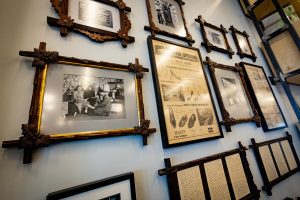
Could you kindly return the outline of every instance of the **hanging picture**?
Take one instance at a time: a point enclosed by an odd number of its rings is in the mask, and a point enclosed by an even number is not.
[[[131,23],[126,14],[132,10],[121,0],[114,1],[110,0],[50,0],[51,3],[58,15],[59,19],[51,17],[47,17],[47,21],[49,25],[59,27],[61,36],[66,36],[69,31],[77,32],[86,36],[92,40],[100,43],[108,41],[120,40],[123,47],[127,47],[127,44],[135,41],[134,37],[129,36],[128,33],[131,28]]]
[[[36,68],[36,72],[28,123],[22,125],[22,136],[19,140],[9,141],[4,141],[2,146],[5,148],[16,147],[24,149],[24,156],[23,160],[24,164],[31,162],[32,154],[35,149],[56,143],[61,142],[130,135],[139,135],[143,136],[143,144],[147,145],[147,137],[156,130],[149,128],[151,122],[145,119],[142,88],[142,82],[143,74],[149,70],[142,67],[139,63],[137,58],[135,63],[130,63],[126,65],[97,61],[61,56],[56,52],[45,50],[47,44],[41,43],[39,49],[35,48],[34,52],[28,51],[20,51],[20,55],[35,58],[32,65]]]
[[[199,50],[195,48],[191,48],[149,36],[148,39],[148,45],[149,49],[155,88],[157,105],[164,148],[166,148],[211,139],[223,137],[222,131],[219,126],[218,119],[208,86],[205,74],[204,74],[202,62]]]
[[[226,34],[228,33],[226,29],[221,25],[218,27],[205,21],[202,17],[203,16],[198,16],[198,18],[194,20],[200,24],[202,36],[204,41],[201,43],[206,49],[208,53],[209,53],[213,50],[228,54],[231,59],[233,54],[234,56],[234,53],[231,48],[228,42],[228,40]]]
[[[225,126],[227,131],[231,132],[231,126],[232,126],[238,123],[246,122],[250,122],[252,121],[256,123],[259,128],[261,119],[252,101],[250,94],[247,89],[242,70],[238,65],[234,66],[230,66],[221,64],[214,62],[208,57],[206,57],[206,63],[209,67],[210,72],[212,80],[220,107],[223,118],[223,123]]]
[[[276,99],[269,83],[263,67],[255,65],[249,63],[241,62],[240,65],[243,69],[245,74],[245,79],[249,89],[250,89],[250,93],[259,112],[262,120],[262,127],[264,131],[269,131],[287,127],[287,125],[284,117]]]
[[[183,6],[185,3],[181,0],[146,0],[147,7],[149,20],[149,26],[145,26],[145,30],[150,31],[152,36],[155,36],[155,34],[159,34],[164,35],[171,37],[188,42],[191,47],[194,42],[191,35],[188,31],[186,22],[183,10]]]
[[[246,57],[252,59],[254,63],[255,62],[257,58],[254,52],[253,51],[252,47],[249,40],[249,35],[245,32],[246,31],[242,32],[238,30],[233,26],[232,26],[228,29],[231,30],[233,37],[235,43],[238,51],[237,54],[242,58]]]

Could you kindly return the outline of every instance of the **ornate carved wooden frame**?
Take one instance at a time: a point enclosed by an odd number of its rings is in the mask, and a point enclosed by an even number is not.
[[[209,53],[213,50],[221,52],[229,55],[230,59],[235,54],[230,46],[226,35],[229,32],[223,26],[222,24],[218,27],[205,21],[200,14],[197,19],[194,20],[199,23],[201,28],[201,31],[204,42],[201,43],[202,46],[206,47],[207,52]],[[205,28],[206,27],[208,27],[214,29],[218,31],[223,35],[226,48],[221,48],[212,44],[209,40],[208,41],[207,34]]]
[[[152,0],[146,0],[147,9],[149,21],[149,25],[151,26],[145,26],[144,29],[151,32],[151,36],[155,36],[155,34],[159,34],[167,36],[172,37],[179,40],[185,41],[191,46],[195,42],[192,37],[187,28],[186,20],[185,17],[183,9],[183,5],[186,5],[184,4],[186,3],[181,0],[172,0],[177,3],[179,3],[178,4],[180,8],[181,14],[183,21],[184,27],[186,32],[186,36],[185,37],[163,30],[159,29],[155,23],[153,19],[153,14],[151,10],[151,8],[150,1],[154,1]]]
[[[245,57],[249,58],[253,60],[253,62],[256,62],[257,57],[253,51],[253,49],[251,45],[249,39],[249,35],[245,32],[247,31],[240,32],[242,31],[237,30],[233,25],[228,29],[231,30],[234,41],[238,51],[237,53],[240,57],[242,59]],[[244,36],[242,37],[245,37],[250,49],[251,53],[252,54],[245,53],[241,48],[239,44],[238,37],[237,39],[237,34],[240,34]]]
[[[41,42],[39,48],[35,48],[34,51],[20,51],[19,54],[26,57],[33,57],[34,59],[32,66],[36,68],[35,76],[33,86],[33,90],[28,123],[22,125],[22,135],[18,140],[4,141],[2,145],[3,148],[10,148],[17,147],[24,150],[23,162],[24,164],[31,163],[33,151],[41,147],[45,147],[56,143],[89,139],[133,135],[141,135],[143,138],[143,144],[147,146],[147,137],[152,133],[156,132],[156,128],[149,128],[151,122],[145,118],[142,87],[142,83],[143,73],[150,71],[146,68],[143,68],[139,63],[138,59],[136,59],[135,63],[130,63],[126,65],[117,64],[100,61],[101,62],[70,57],[60,56],[58,52],[52,51],[46,51],[46,43]],[[51,63],[63,64],[67,64],[85,67],[90,67],[100,69],[123,71],[135,74],[136,92],[138,111],[138,120],[137,125],[131,128],[126,128],[118,130],[104,130],[84,132],[43,135],[40,131],[41,119],[46,79],[48,67],[51,67]]]
[[[69,0],[50,0],[52,6],[58,14],[59,19],[47,16],[47,21],[49,25],[59,27],[61,36],[66,36],[70,30],[72,31],[80,33],[86,36],[92,40],[97,42],[102,43],[106,41],[111,41],[120,40],[123,47],[126,48],[128,43],[133,43],[135,40],[135,38],[128,35],[128,33],[131,28],[131,22],[127,16],[127,12],[131,12],[131,8],[127,7],[123,0],[118,0],[115,2],[111,0],[96,0],[97,2],[105,4],[119,9],[120,17],[120,30],[117,32],[112,32],[80,24],[76,23],[72,17],[68,15]]]
[[[224,125],[225,125],[226,130],[227,132],[231,132],[231,126],[232,126],[238,123],[251,122],[251,121],[256,123],[257,127],[261,127],[261,119],[257,110],[254,105],[246,84],[243,71],[241,67],[237,64],[234,66],[230,66],[221,64],[214,62],[208,57],[206,57],[206,61],[204,63],[208,65],[212,81],[220,108],[222,114],[223,120],[224,121],[220,123]],[[254,116],[251,118],[243,118],[235,119],[231,117],[229,113],[226,109],[224,104],[219,85],[218,85],[215,73],[215,68],[220,68],[220,69],[232,71],[238,73],[241,79],[242,85],[244,89],[250,105]]]
[[[254,152],[259,168],[264,184],[265,185],[261,188],[270,196],[272,195],[272,191],[271,191],[274,186],[279,183],[296,173],[300,171],[300,162],[293,144],[292,136],[287,132],[286,131],[286,136],[284,137],[271,140],[259,143],[256,142],[254,138],[251,139],[252,145],[250,145]],[[278,174],[278,178],[270,181],[267,175],[267,170],[264,165],[262,156],[261,156],[260,152],[260,148],[265,146],[268,146],[270,153],[276,169],[276,173]],[[287,165],[289,171],[281,176],[278,166],[278,164],[275,159],[273,151],[270,145],[275,143],[279,143],[281,151],[282,151],[284,158],[284,160]],[[295,169],[290,169],[286,156],[281,143],[283,141],[288,141],[290,148],[292,152],[292,155],[295,159],[297,166]]]
[[[226,178],[227,185],[230,192],[231,199],[236,199],[231,179],[226,161],[226,157],[237,154],[240,156],[242,163],[244,171],[250,191],[250,193],[241,199],[246,200],[259,199],[260,195],[260,191],[257,187],[254,181],[249,165],[246,155],[247,148],[242,145],[241,142],[238,142],[240,148],[229,151],[217,154],[203,158],[176,165],[172,166],[169,158],[165,159],[165,164],[166,168],[164,169],[158,170],[158,175],[162,176],[166,175],[167,177],[170,199],[175,200],[180,200],[180,192],[178,183],[178,179],[177,172],[196,166],[199,167],[205,196],[205,199],[211,199],[209,188],[209,183],[208,185],[204,164],[208,162],[220,159],[222,162]]]

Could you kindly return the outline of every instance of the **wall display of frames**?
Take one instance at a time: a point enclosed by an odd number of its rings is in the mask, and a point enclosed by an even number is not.
[[[229,151],[184,163],[176,165],[171,165],[170,159],[165,159],[166,168],[158,171],[160,176],[167,175],[170,199],[174,200],[207,199],[235,199],[248,200],[259,199],[260,195],[260,192],[254,182],[253,179],[246,156],[246,149],[239,141],[239,148]]]
[[[127,15],[128,12],[131,12],[131,8],[127,7],[123,0],[111,1],[113,0],[50,0],[52,6],[58,14],[59,19],[51,17],[47,17],[47,21],[49,25],[59,27],[61,36],[67,36],[70,31],[76,32],[86,36],[92,40],[100,43],[108,41],[114,41],[119,40],[124,48],[127,47],[128,43],[133,43],[135,40],[135,38],[128,35],[128,33],[131,28],[131,23]]]
[[[172,147],[201,141],[223,137],[222,129],[220,127],[214,104],[211,97],[211,93],[208,86],[206,77],[203,69],[203,65],[200,53],[198,49],[178,44],[149,36],[148,39],[148,45],[152,69],[155,92],[163,144],[164,148]]]
[[[300,171],[300,163],[297,154],[293,145],[292,136],[286,131],[286,137],[276,139],[258,143],[253,139],[251,139],[252,144],[251,147],[254,151],[255,156],[260,170],[261,175],[263,179],[264,185],[262,188],[270,196],[272,195],[272,191],[271,191],[273,187],[294,174]]]
[[[262,127],[264,131],[270,131],[288,127],[278,103],[275,97],[272,89],[267,79],[267,77],[263,67],[248,63],[242,62],[239,65],[243,68],[247,85],[252,98],[255,105],[261,117],[262,121]]]
[[[201,28],[201,31],[204,42],[200,44],[205,47],[208,53],[209,53],[213,50],[221,52],[229,55],[231,59],[234,54],[234,53],[229,44],[228,41],[226,34],[228,33],[226,29],[222,26],[224,25],[220,25],[220,27],[216,26],[205,21],[202,17],[203,16],[198,16],[198,18],[194,20],[199,23]]]
[[[253,60],[253,62],[256,62],[257,57],[253,51],[252,47],[249,40],[249,35],[244,31],[242,32],[238,30],[233,26],[232,26],[228,29],[231,30],[234,41],[238,51],[237,53],[240,57],[242,59],[246,57],[247,58],[249,58]]]
[[[151,32],[151,35],[154,36],[157,34],[168,36],[176,39],[185,41],[191,46],[195,42],[192,37],[188,30],[185,17],[184,15],[183,6],[185,3],[181,0],[146,0],[149,22],[149,26],[145,26],[144,29]]]
[[[222,124],[226,126],[225,127],[227,132],[231,132],[231,126],[232,126],[238,123],[249,122],[255,122],[258,127],[260,127],[261,119],[258,112],[255,107],[253,103],[245,81],[244,74],[242,68],[237,64],[234,66],[230,66],[217,63],[213,61],[207,56],[205,64],[208,65],[211,76],[212,82],[214,87],[223,118]]]
[[[109,200],[136,200],[135,182],[134,177],[134,173],[130,172],[130,173],[123,174],[116,176],[88,183],[73,187],[61,190],[54,192],[48,194],[46,200],[57,200],[64,199],[62,200],[86,199]]]
[[[143,144],[147,146],[147,137],[157,130],[154,128],[149,128],[151,122],[145,118],[143,99],[142,80],[144,73],[150,71],[142,67],[137,58],[135,63],[131,63],[124,65],[105,62],[100,62],[70,57],[60,56],[58,52],[50,51],[46,51],[46,43],[40,43],[40,47],[33,50],[35,51],[20,51],[20,56],[30,57],[34,58],[32,66],[36,68],[33,90],[28,123],[22,125],[22,137],[18,140],[4,141],[1,147],[6,148],[17,147],[24,150],[23,164],[31,163],[33,151],[38,148],[48,146],[60,142],[64,142],[97,138],[103,138],[107,137],[141,135],[143,138]]]

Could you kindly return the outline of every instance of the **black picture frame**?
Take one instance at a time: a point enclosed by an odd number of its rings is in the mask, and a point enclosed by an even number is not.
[[[247,58],[249,58],[253,60],[253,62],[256,62],[257,57],[254,52],[250,42],[249,40],[249,36],[246,31],[242,31],[244,32],[237,30],[233,25],[231,26],[230,26],[229,30],[231,30],[232,34],[237,50],[238,50],[237,53],[240,57],[242,59],[246,57]],[[242,49],[244,47],[241,47],[240,42],[238,36],[242,37],[245,42],[245,45],[249,46],[247,51],[251,51],[250,52],[246,52],[246,51]]]
[[[199,15],[197,19],[194,20],[200,24],[203,41],[201,44],[201,45],[205,47],[208,53],[209,53],[213,50],[223,53],[228,54],[228,55],[232,60],[232,55],[233,57],[234,53],[228,42],[227,35],[228,32],[225,27],[221,24],[220,27],[214,25],[205,21],[201,15]],[[213,29],[219,32],[223,38],[224,39],[223,41],[225,48],[222,48],[215,45],[209,41],[207,32],[206,27]]]
[[[156,100],[158,112],[160,127],[163,146],[165,148],[169,148],[189,144],[195,143],[197,142],[210,140],[214,139],[223,138],[223,132],[220,126],[219,119],[216,110],[215,105],[213,101],[211,91],[208,85],[206,74],[204,73],[203,64],[200,52],[198,48],[189,47],[179,44],[155,37],[149,36],[147,42],[148,40],[148,45],[149,53],[152,69],[153,80],[156,96]],[[172,144],[169,142],[168,129],[167,131],[166,120],[165,115],[163,109],[163,95],[160,89],[160,84],[158,72],[158,68],[156,62],[153,44],[153,41],[157,41],[162,43],[166,45],[170,45],[176,47],[183,48],[188,51],[192,51],[197,53],[197,57],[199,57],[199,64],[202,69],[200,70],[203,75],[203,80],[207,86],[207,93],[209,94],[211,102],[211,113],[214,118],[212,119],[216,120],[214,126],[218,128],[218,132],[215,136],[187,141],[181,142],[176,142]],[[199,83],[199,81],[196,82]]]
[[[245,80],[254,104],[258,111],[261,118],[262,126],[262,127],[265,132],[272,131],[285,128],[288,126],[285,118],[279,105],[274,93],[268,80],[267,76],[263,67],[253,64],[244,62],[240,62],[239,64],[243,69],[243,71],[245,75]],[[267,85],[272,96],[273,96],[280,115],[284,124],[285,125],[273,128],[270,128],[268,125],[267,120],[258,99],[258,97],[253,84],[250,79],[248,72],[247,74],[246,66],[249,66],[262,71],[264,76],[265,77],[260,77],[261,79],[265,79],[265,82],[267,82]]]
[[[255,122],[258,128],[259,127],[261,126],[261,119],[257,110],[253,102],[245,81],[244,74],[241,67],[239,67],[237,63],[235,66],[231,66],[217,63],[213,61],[208,57],[206,57],[206,61],[204,63],[208,65],[209,70],[213,85],[215,89],[216,96],[219,104],[223,119],[223,120],[222,124],[225,125],[225,128],[227,132],[231,132],[231,126],[233,126],[239,123],[250,122]],[[237,73],[240,78],[242,88],[244,89],[245,95],[248,101],[253,114],[253,118],[233,118],[230,114],[226,108],[221,92],[221,90],[219,85],[215,74],[215,70],[216,68],[231,71]]]
[[[124,181],[128,181],[130,182],[130,186],[131,200],[136,200],[136,193],[135,186],[134,173],[132,172],[128,172],[130,173],[127,173],[111,177],[104,179],[99,180],[68,188],[54,192],[52,192],[48,194],[46,199],[49,200],[57,200],[72,196],[90,191],[99,189],[99,188],[111,185]],[[119,196],[121,194],[114,194],[114,196],[117,195]]]
[[[272,188],[276,185],[283,181],[294,174],[300,171],[300,162],[293,144],[293,140],[291,135],[287,131],[285,137],[284,137],[271,140],[257,143],[254,138],[251,139],[252,145],[250,145],[254,152],[255,156],[264,184],[262,188],[269,196],[272,196]],[[283,156],[283,162],[280,163],[285,163],[288,169],[288,172],[281,175],[279,165],[275,157],[278,155],[271,146],[275,144],[279,144],[279,149]],[[260,152],[261,148],[263,148],[266,147],[270,156],[271,160],[267,160],[266,157],[262,156]],[[295,168],[291,169],[291,162],[286,156],[293,156]],[[267,171],[272,169],[270,167],[266,168],[264,164],[264,161],[268,162],[268,165],[274,164],[273,171],[269,171]],[[286,153],[283,146],[283,142],[289,145],[290,150]],[[269,174],[274,173],[278,176],[272,179],[268,177],[268,172]]]
[[[158,170],[158,175],[162,176],[166,175],[167,177],[168,187],[171,200],[181,200],[180,188],[179,183],[178,172],[195,167],[199,169],[202,185],[202,189],[200,185],[199,189],[203,191],[205,199],[211,199],[210,188],[207,177],[207,173],[205,169],[205,164],[214,161],[221,161],[224,174],[225,174],[227,188],[230,194],[231,199],[236,199],[236,192],[238,189],[234,191],[233,183],[231,175],[229,171],[229,167],[226,158],[231,156],[238,155],[238,157],[241,161],[242,168],[249,188],[249,193],[243,197],[238,199],[247,200],[251,200],[255,199],[258,200],[260,196],[260,191],[257,187],[254,181],[249,165],[247,158],[246,153],[247,148],[243,146],[241,142],[238,142],[239,148],[206,157],[172,166],[169,158],[165,159],[165,164],[166,168]]]

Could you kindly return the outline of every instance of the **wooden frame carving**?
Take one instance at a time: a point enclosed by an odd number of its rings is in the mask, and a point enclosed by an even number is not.
[[[184,15],[183,6],[186,3],[181,0],[171,0],[175,3],[178,4],[178,5],[180,9],[180,16],[178,17],[182,17],[182,20],[186,36],[182,36],[172,32],[160,29],[157,24],[156,25],[153,15],[154,17],[154,13],[152,12],[151,5],[150,1],[155,1],[153,0],[146,0],[147,9],[149,21],[149,25],[151,26],[145,26],[144,29],[151,32],[151,36],[156,36],[154,35],[159,34],[167,36],[180,40],[187,42],[191,47],[195,42],[192,37],[188,30],[186,20]]]
[[[300,171],[300,163],[295,149],[293,145],[292,137],[287,131],[285,137],[284,137],[259,143],[256,142],[254,138],[251,139],[252,145],[250,146],[253,150],[259,167],[260,171],[264,184],[262,188],[270,197],[272,194],[272,187],[286,179],[296,173]],[[277,157],[280,153],[281,157]],[[267,169],[265,164],[269,167]]]
[[[196,192],[202,191],[202,195],[201,199],[212,199],[212,192],[209,190],[214,186],[209,185],[206,168],[205,169],[205,164],[220,160],[222,167],[221,171],[224,172],[223,179],[225,179],[225,184],[221,186],[224,188],[219,188],[220,191],[226,187],[224,186],[228,186],[228,194],[230,199],[239,199],[246,200],[259,199],[260,195],[260,191],[254,182],[252,174],[250,170],[246,155],[247,148],[245,147],[239,142],[239,148],[229,151],[199,159],[176,165],[172,166],[169,158],[165,160],[165,164],[166,168],[158,171],[158,175],[162,176],[166,175],[167,176],[170,199],[175,200],[183,200],[189,198],[180,198],[185,195],[180,193],[179,173],[184,170],[191,169],[195,167],[200,175],[200,182],[202,186],[194,184],[190,187],[194,187],[198,186]],[[247,182],[248,192],[244,193],[242,198],[237,193],[239,189],[235,189],[234,186],[236,184],[232,178],[233,173],[230,173],[231,168],[227,159],[231,156],[235,156],[238,155],[238,159],[241,161],[242,169],[245,178],[243,182]],[[195,177],[195,174],[191,174],[191,176]],[[190,194],[196,194],[191,192]]]
[[[69,16],[69,0],[50,0],[52,6],[58,14],[59,19],[47,16],[47,21],[49,25],[59,27],[61,36],[66,36],[71,31],[77,32],[84,35],[90,39],[97,42],[102,43],[106,41],[113,41],[120,40],[123,47],[126,48],[129,43],[133,43],[135,40],[135,38],[128,35],[128,33],[131,28],[131,22],[127,16],[127,12],[131,12],[131,8],[127,7],[123,0],[111,1],[113,0],[96,0],[96,2],[102,3],[113,7],[119,9],[120,21],[120,28],[117,32],[113,32],[76,23],[76,20],[73,19],[72,16]]]
[[[92,182],[68,188],[54,192],[48,194],[46,200],[54,200],[65,199],[65,198],[91,191],[92,190],[96,190],[99,188],[105,187],[118,183],[125,181],[129,181],[130,185],[130,190],[131,200],[136,200],[135,182],[134,177],[134,173],[130,172],[130,173],[123,174]],[[101,198],[101,200],[107,199],[107,200],[112,198],[113,200],[112,196],[109,197]],[[113,195],[114,196],[118,196],[118,194],[120,198],[121,193]],[[99,196],[98,199],[100,198]]]
[[[208,65],[213,85],[214,86],[217,98],[220,108],[222,114],[223,120],[222,124],[225,125],[226,130],[227,132],[231,132],[231,126],[232,126],[238,123],[248,122],[252,122],[251,121],[256,123],[257,127],[261,127],[261,119],[254,105],[246,84],[243,71],[241,67],[237,64],[234,66],[230,66],[217,63],[213,61],[208,57],[206,57],[206,62],[203,62]],[[225,106],[224,101],[222,97],[220,88],[215,74],[215,69],[217,68],[232,71],[238,74],[241,80],[241,83],[244,90],[250,106],[253,113],[253,117],[251,118],[238,118],[236,119],[232,117],[226,109]]]
[[[263,68],[263,67],[249,63],[241,62],[239,64],[243,69],[245,76],[245,80],[254,103],[259,113],[262,120],[262,127],[264,131],[269,131],[281,129],[287,127],[287,124],[284,116],[276,98],[269,82],[266,74]],[[265,110],[275,112],[272,110],[277,109],[277,113],[276,114],[272,113],[275,117],[280,118],[280,122],[284,124],[280,126],[271,127],[269,126],[273,124],[272,123],[268,123],[268,119],[263,111],[262,107],[258,98],[258,95],[256,91],[258,88],[256,89],[251,80],[250,77],[249,72],[248,74],[246,69],[248,65],[254,69],[261,70],[263,77],[259,73],[257,78],[255,79],[261,79],[258,81],[262,81],[266,83],[264,90],[268,89],[268,91],[261,92],[266,98],[270,98],[271,97],[267,96],[268,93],[273,96],[274,100],[274,104],[273,106],[277,106],[277,108],[269,109],[271,108]],[[269,100],[265,100],[269,102],[264,105],[272,106],[272,105]],[[263,87],[263,83],[259,84],[258,82],[259,86],[259,87]],[[270,121],[272,117],[269,117]],[[266,115],[268,114],[267,112]]]
[[[34,59],[32,66],[36,68],[35,77],[33,87],[33,92],[29,114],[29,118],[28,123],[22,125],[22,135],[18,140],[4,141],[2,145],[3,148],[8,148],[17,147],[24,150],[23,164],[31,163],[32,159],[32,155],[35,150],[41,147],[45,147],[56,143],[63,142],[82,140],[97,138],[101,138],[121,136],[132,135],[141,135],[143,138],[143,144],[147,146],[147,137],[157,130],[154,128],[149,128],[151,122],[145,118],[142,89],[142,83],[143,73],[150,71],[147,69],[142,67],[137,58],[135,63],[130,63],[126,65],[117,64],[100,61],[101,62],[70,57],[60,56],[58,52],[50,51],[46,51],[46,43],[41,42],[39,48],[35,48],[34,51],[21,51],[18,53],[22,56],[35,58]],[[45,135],[40,132],[45,86],[48,68],[51,67],[52,63],[71,65],[94,68],[128,72],[134,74],[136,87],[136,93],[138,117],[138,121],[135,127],[116,130],[105,130],[69,133],[55,134]]]
[[[240,57],[242,60],[245,57],[249,58],[253,60],[253,62],[256,62],[257,57],[253,51],[253,49],[250,43],[249,39],[249,35],[244,31],[242,32],[238,30],[232,25],[229,29],[230,30],[231,30],[234,41],[238,51],[237,53]],[[241,46],[238,38],[239,36],[243,38],[244,42],[242,43],[247,46],[249,47],[243,50]],[[245,52],[248,51],[250,52]]]
[[[199,15],[197,19],[194,20],[199,23],[201,28],[201,31],[204,42],[201,43],[201,45],[205,47],[208,53],[209,53],[213,50],[218,51],[223,53],[228,54],[231,59],[234,54],[234,53],[231,47],[230,47],[226,34],[229,32],[223,26],[222,24],[218,27],[205,21],[201,15]],[[205,27],[208,27],[217,31],[221,33],[224,39],[224,46],[226,46],[226,48],[222,48],[215,45],[210,42],[207,36],[207,33]]]

